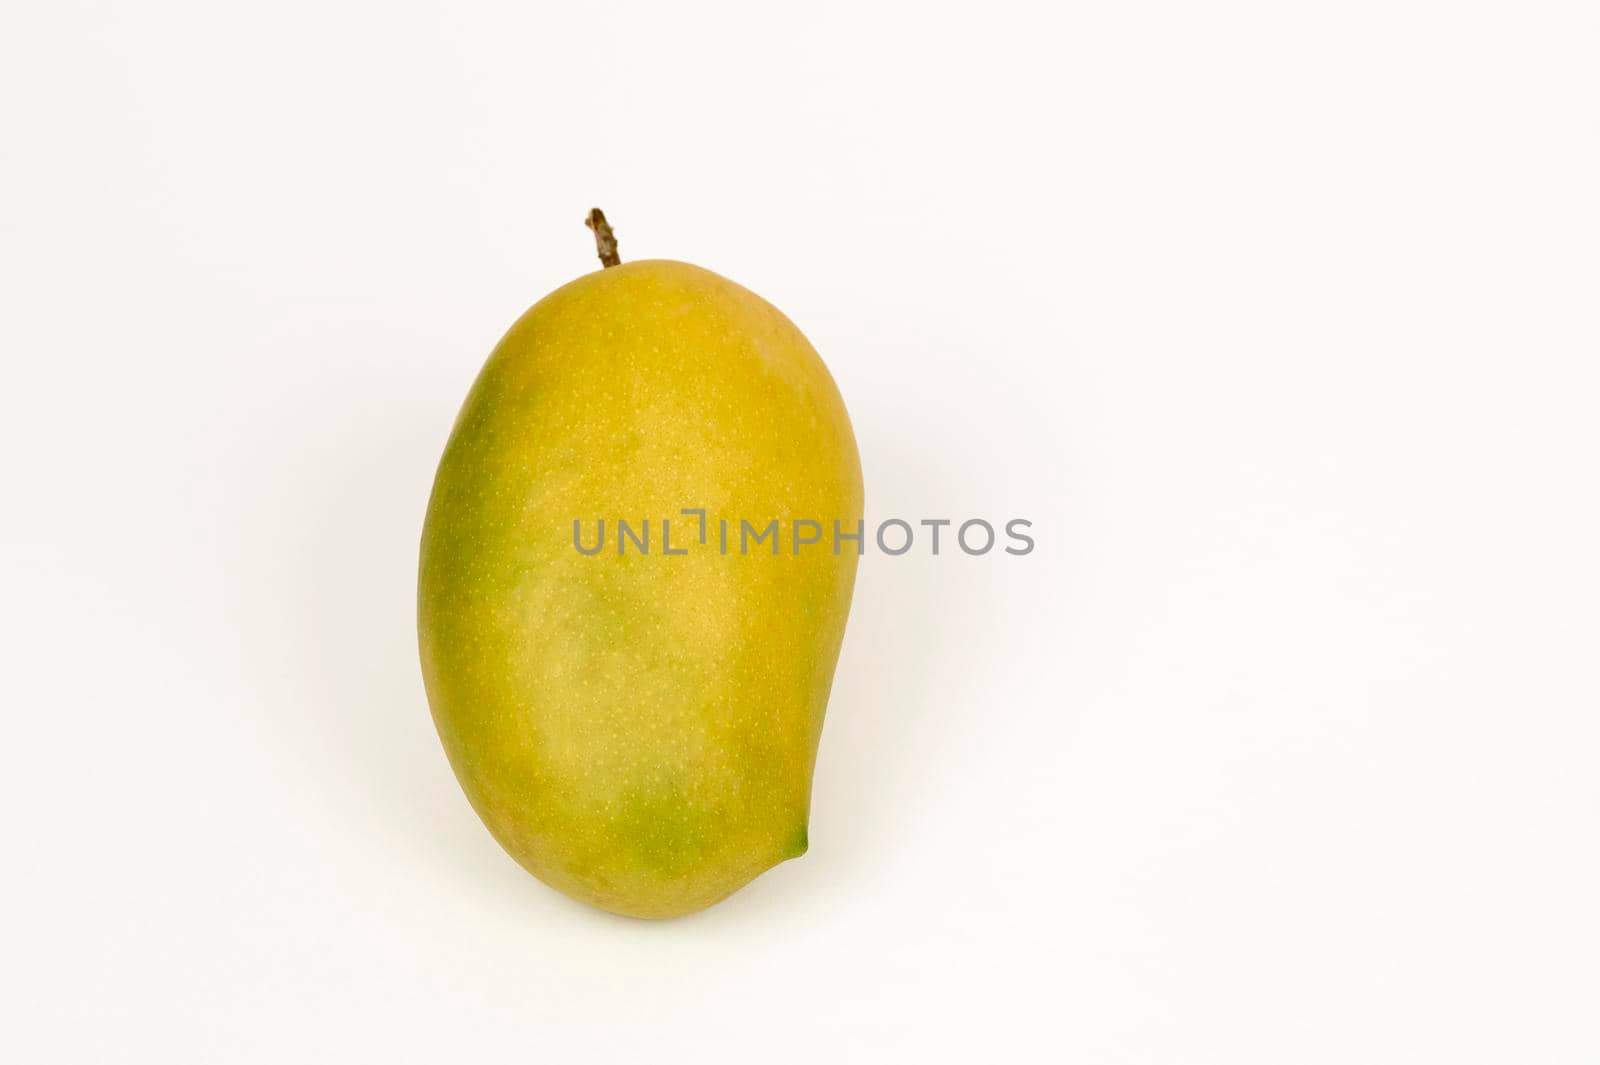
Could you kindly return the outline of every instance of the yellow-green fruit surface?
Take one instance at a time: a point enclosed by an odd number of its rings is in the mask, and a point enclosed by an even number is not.
[[[758,296],[713,273],[676,261],[637,261],[588,274],[555,291],[523,315],[492,353],[460,411],[437,473],[421,542],[419,638],[424,678],[437,730],[465,794],[496,839],[528,871],[574,898],[623,915],[665,917],[692,912],[722,899],[765,870],[805,852],[813,766],[857,568],[857,544],[833,539],[834,523],[853,535],[862,516],[863,494],[857,449],[844,404],[823,362],[794,324]],[[619,518],[636,533],[649,521],[649,553],[616,536]],[[819,522],[822,541],[795,547],[795,520]],[[589,551],[604,520],[604,548],[588,556],[574,546],[575,519]],[[776,518],[782,542],[752,541]],[[686,507],[706,510],[705,542],[698,516],[681,514]],[[672,554],[663,553],[663,518],[670,530]]]

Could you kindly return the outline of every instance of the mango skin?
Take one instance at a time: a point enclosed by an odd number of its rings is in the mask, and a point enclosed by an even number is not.
[[[436,476],[421,543],[418,621],[422,671],[438,734],[466,796],[497,841],[532,874],[568,895],[614,913],[654,919],[690,913],[716,903],[776,863],[805,853],[814,762],[859,560],[853,541],[833,550],[833,522],[851,534],[862,517],[863,487],[856,443],[842,399],[823,362],[794,324],[761,298],[720,276],[686,263],[635,261],[579,277],[528,310],[493,351],[458,416]],[[777,556],[767,542],[739,554],[740,520],[761,529],[776,517],[783,536]],[[614,522],[650,523],[650,554],[618,551]],[[793,518],[821,522],[823,542],[793,550]],[[584,546],[591,549],[603,517],[606,548],[591,558],[573,547],[573,521],[581,518]],[[669,519],[672,547],[687,555],[663,555],[661,519]],[[699,519],[680,510],[707,510],[706,542],[699,543]],[[720,553],[718,520],[729,520],[729,552]]]

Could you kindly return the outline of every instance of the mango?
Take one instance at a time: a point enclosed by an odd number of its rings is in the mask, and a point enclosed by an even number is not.
[[[418,602],[419,649],[425,686],[438,735],[467,799],[499,844],[536,878],[574,898],[614,913],[653,919],[692,913],[723,899],[770,867],[806,852],[814,763],[857,570],[864,491],[855,437],[838,388],[811,344],[788,318],[752,292],[703,268],[667,259],[617,263],[614,237],[597,210],[590,218],[606,266],[562,286],[526,311],[492,352],[462,406],[438,467],[422,534]]]

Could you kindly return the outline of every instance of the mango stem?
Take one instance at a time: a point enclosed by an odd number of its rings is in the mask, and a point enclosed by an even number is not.
[[[604,267],[608,268],[620,265],[617,240],[601,209],[593,207],[585,219],[585,225],[593,231],[598,255]]]

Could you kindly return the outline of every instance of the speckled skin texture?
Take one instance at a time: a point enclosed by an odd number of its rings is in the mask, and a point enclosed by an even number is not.
[[[623,915],[664,917],[690,913],[722,899],[774,864],[805,852],[812,771],[858,562],[853,542],[833,553],[833,521],[853,532],[862,514],[863,492],[856,444],[842,399],[823,362],[793,323],[756,295],[710,272],[676,261],[638,261],[588,274],[557,290],[524,314],[492,353],[462,408],[440,464],[423,532],[419,588],[419,638],[424,678],[438,733],[465,793],[497,841],[531,873],[574,898]],[[759,528],[780,519],[782,550],[773,556],[769,543],[738,553],[739,520]],[[617,551],[615,520],[650,523],[650,554]],[[826,531],[820,543],[793,549],[792,519],[816,519]],[[606,548],[590,558],[573,545],[573,519],[581,519],[585,547],[594,547],[597,519],[606,520]],[[661,519],[671,519],[671,545],[687,555],[662,555]],[[699,520],[679,513],[697,507],[708,511],[707,542],[699,544]],[[717,519],[730,521],[729,554],[719,553]]]

